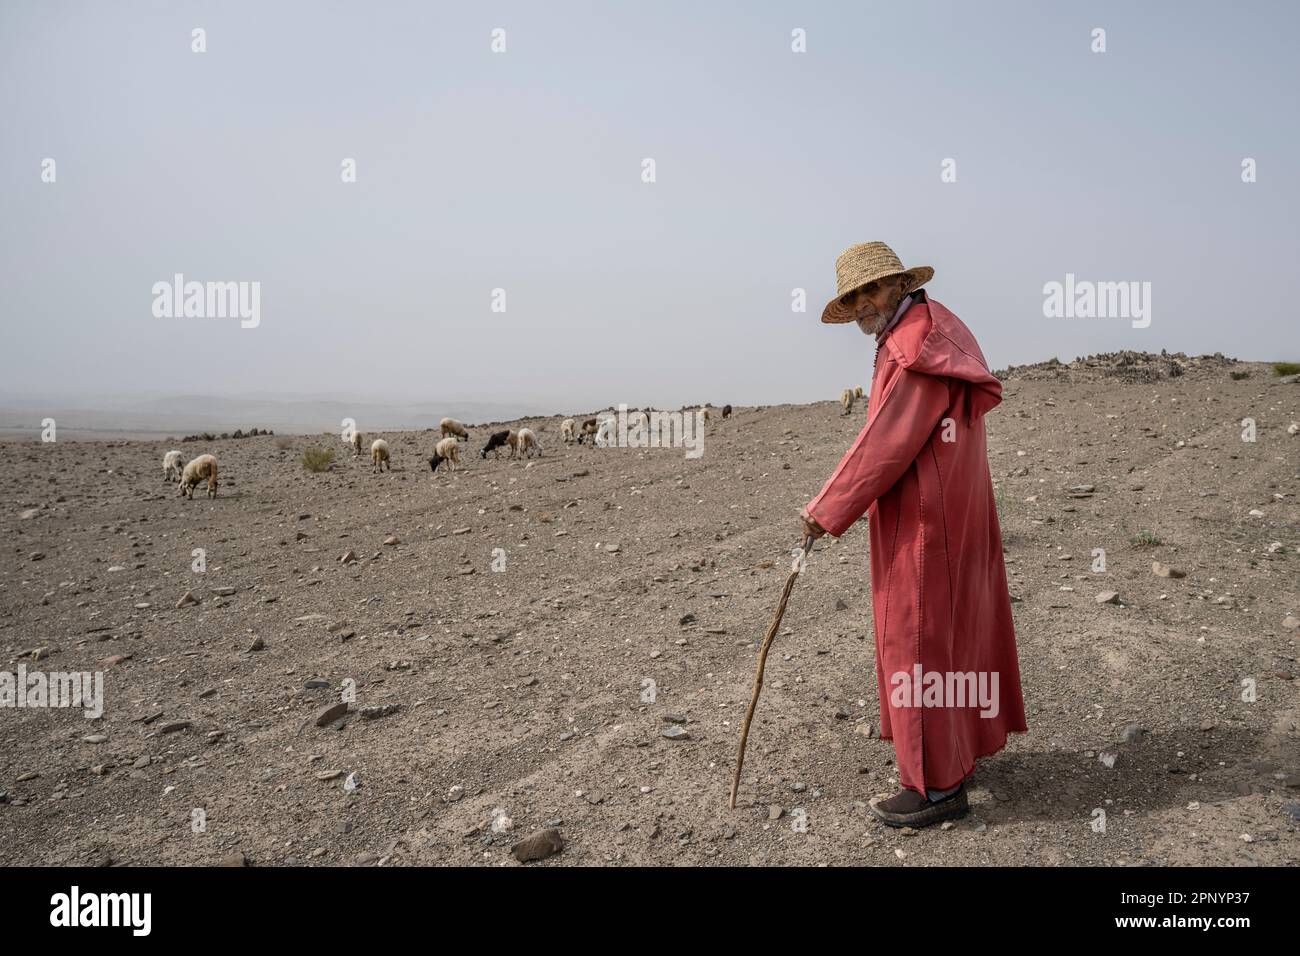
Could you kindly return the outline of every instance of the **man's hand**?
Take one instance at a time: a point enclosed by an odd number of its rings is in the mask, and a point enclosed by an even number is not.
[[[819,538],[827,533],[817,522],[817,521],[805,512],[801,512],[802,526],[801,540],[811,537],[814,539]]]

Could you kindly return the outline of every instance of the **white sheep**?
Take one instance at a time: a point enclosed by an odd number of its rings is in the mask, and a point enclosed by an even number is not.
[[[864,391],[862,385],[857,385],[854,390],[856,400],[864,398]]]
[[[363,441],[363,437],[362,433],[358,431],[354,431],[352,435],[351,442],[353,449],[353,457],[359,457],[362,453]]]
[[[616,419],[612,418],[605,418],[600,420],[595,440],[595,444],[599,447],[603,448],[614,444],[615,439]]]
[[[376,471],[383,472],[383,463],[388,463],[388,469],[391,473],[391,465],[389,447],[387,442],[382,439],[377,439],[371,444],[372,473]]]
[[[170,450],[165,455],[162,464],[164,475],[164,479],[169,482],[173,480],[179,481],[184,467],[184,463],[182,459],[182,453],[178,450]]]
[[[469,434],[464,425],[460,422],[452,418],[445,417],[440,420],[440,435],[444,438],[451,436],[456,436],[468,440]]]
[[[435,446],[434,455],[429,460],[431,471],[435,472],[440,464],[444,461],[448,462],[448,470],[453,471],[460,463],[460,443],[455,436],[440,439]]]
[[[528,428],[523,428],[518,431],[517,440],[517,446],[520,456],[532,458],[532,452],[535,450],[538,456],[541,456],[542,450],[534,432]]]
[[[566,418],[561,424],[562,439],[566,444],[574,442],[576,435],[576,421],[572,418]]]
[[[841,402],[843,409],[842,415],[849,415],[852,411],[855,399],[855,394],[853,389],[849,388],[845,388],[842,393],[841,398]]]
[[[208,486],[208,498],[216,498],[218,483],[217,475],[218,471],[216,458],[210,454],[205,454],[197,457],[184,466],[178,486],[178,495],[192,499],[194,488],[202,481],[206,479]]]

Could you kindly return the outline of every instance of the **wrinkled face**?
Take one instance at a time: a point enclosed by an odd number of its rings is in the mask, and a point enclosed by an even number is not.
[[[845,299],[860,329],[866,334],[873,335],[882,330],[892,316],[903,296],[906,280],[906,276],[894,275],[868,284],[848,294]]]

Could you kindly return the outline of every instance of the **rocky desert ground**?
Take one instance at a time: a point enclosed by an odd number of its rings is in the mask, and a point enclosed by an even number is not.
[[[511,849],[528,835],[554,828],[564,847],[534,865],[1294,864],[1300,861],[1300,510],[1299,384],[1264,365],[1222,358],[1123,353],[1005,370],[1003,404],[989,416],[990,465],[999,503],[1030,731],[979,765],[965,819],[913,833],[881,827],[864,810],[868,798],[896,787],[892,743],[879,739],[865,524],[819,544],[797,584],[769,662],[734,812],[726,799],[758,649],[798,542],[798,510],[820,487],[866,420],[864,403],[843,417],[837,402],[742,409],[708,426],[704,452],[563,445],[557,418],[519,422],[540,430],[544,456],[528,461],[477,457],[491,427],[475,425],[460,471],[430,473],[434,432],[389,433],[394,470],[376,475],[335,437],[258,437],[175,446],[218,456],[222,484],[217,499],[179,499],[160,474],[165,442],[5,442],[0,450],[5,556],[0,562],[0,671],[103,672],[103,716],[65,709],[0,709],[0,844],[6,864],[520,865]],[[339,455],[329,472],[309,473],[299,459],[309,446],[333,447]]]

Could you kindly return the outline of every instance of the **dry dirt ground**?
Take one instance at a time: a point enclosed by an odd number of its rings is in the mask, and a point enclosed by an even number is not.
[[[160,476],[165,442],[26,442],[1,445],[0,670],[103,671],[103,719],[68,710],[0,709],[0,846],[7,864],[516,864],[510,846],[539,827],[558,827],[567,845],[540,865],[611,864],[1293,864],[1300,860],[1300,682],[1295,679],[1300,602],[1300,437],[1286,431],[1300,416],[1300,384],[1278,380],[1267,366],[1225,360],[1114,356],[1009,370],[1004,403],[989,416],[990,462],[1003,526],[1029,729],[978,767],[966,819],[909,835],[872,822],[864,801],[895,786],[892,743],[880,740],[864,523],[817,548],[795,590],[769,664],[735,811],[725,803],[757,652],[798,540],[797,510],[818,490],[866,420],[862,403],[846,418],[835,403],[743,409],[709,427],[703,458],[689,461],[681,450],[565,447],[556,420],[538,420],[545,456],[530,462],[478,458],[488,427],[474,427],[462,471],[430,474],[431,432],[388,434],[396,467],[378,476],[335,438],[254,438],[177,446],[217,454],[223,483],[217,500],[179,500]],[[341,455],[331,471],[312,475],[298,463],[302,448],[327,442]],[[349,715],[320,728],[311,718],[354,686]],[[1182,579],[1156,576],[1153,561],[1186,572]],[[1257,422],[1256,442],[1241,440],[1244,417]],[[206,551],[206,572],[192,571],[194,548]],[[187,590],[201,603],[175,607]]]

